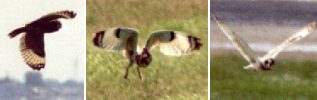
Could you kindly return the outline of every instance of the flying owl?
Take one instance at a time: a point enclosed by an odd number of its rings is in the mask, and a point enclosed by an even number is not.
[[[57,20],[61,18],[68,19],[73,19],[76,15],[77,14],[72,11],[58,11],[60,12],[56,12],[50,13],[28,24],[27,24],[23,27],[18,28],[9,33],[9,37],[12,38],[22,33],[23,33],[21,38],[20,41],[20,51],[24,60],[25,63],[33,69],[35,70],[39,70],[45,66],[45,60],[44,39],[44,33],[50,33],[58,31],[62,26],[60,21]]]
[[[275,64],[275,60],[279,53],[280,53],[286,48],[299,41],[303,39],[312,32],[315,28],[315,26],[316,22],[312,22],[307,25],[297,32],[291,36],[279,45],[273,49],[269,51],[265,55],[261,57],[256,55],[254,50],[248,45],[246,41],[233,31],[220,20],[219,19],[218,17],[214,15],[213,18],[215,22],[218,26],[223,32],[226,36],[233,44],[244,58],[249,62],[249,65],[248,65],[243,68],[249,70],[260,71],[271,70],[272,66]]]
[[[145,68],[146,67],[151,63],[152,59],[152,57],[149,51],[155,47],[159,47],[160,50],[163,54],[171,56],[178,56],[187,55],[191,53],[200,49],[202,45],[200,41],[201,39],[194,36],[189,35],[185,35],[184,33],[176,31],[159,31],[152,33],[142,51],[140,50],[138,44],[137,46],[138,34],[139,33],[136,29],[128,28],[111,28],[106,30],[97,32],[94,37],[93,40],[93,44],[97,47],[104,49],[107,51],[124,51],[124,55],[129,59],[129,63],[126,69],[124,77],[126,79],[128,78],[129,68],[133,66],[134,62],[135,63],[139,66],[137,68],[138,76],[141,80],[142,78],[139,67],[140,68],[141,67]]]

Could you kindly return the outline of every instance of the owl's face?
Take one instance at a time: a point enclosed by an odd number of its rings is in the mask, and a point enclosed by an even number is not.
[[[144,49],[142,53],[140,55],[136,55],[136,63],[137,63],[139,67],[146,67],[151,63],[152,59],[151,55],[148,51],[147,49]]]
[[[260,66],[262,70],[271,70],[271,68],[275,63],[274,59],[269,59],[265,60],[262,64],[261,62],[261,66]]]

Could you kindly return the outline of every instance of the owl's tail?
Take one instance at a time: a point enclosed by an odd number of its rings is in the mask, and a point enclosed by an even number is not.
[[[23,32],[25,32],[25,27],[21,27],[21,28],[16,29],[11,32],[10,32],[8,36],[11,38],[13,38],[19,34]]]

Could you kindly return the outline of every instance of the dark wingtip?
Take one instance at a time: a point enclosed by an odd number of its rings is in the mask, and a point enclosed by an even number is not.
[[[15,36],[16,35],[10,34],[8,34],[9,38],[14,38]]]
[[[64,11],[57,12],[55,13],[60,13],[65,15],[69,17],[70,18],[75,18],[77,14],[73,11],[71,10],[62,10]]]
[[[100,31],[98,32],[97,32],[93,39],[93,44],[98,47],[102,47],[102,40],[105,33],[105,31]]]
[[[192,50],[200,50],[200,49],[202,46],[201,39],[197,37],[193,36],[188,36],[189,42],[190,42],[190,46]]]
[[[71,18],[75,18],[77,14],[78,13],[76,13],[72,11],[67,11],[71,14],[70,15]]]

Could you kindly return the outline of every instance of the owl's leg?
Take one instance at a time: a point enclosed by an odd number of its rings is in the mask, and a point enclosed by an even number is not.
[[[132,67],[132,66],[134,62],[133,60],[130,60],[130,62],[126,69],[124,77],[126,80],[128,78],[129,68]]]
[[[140,72],[140,68],[138,67],[137,66],[137,70],[139,78],[142,80],[142,77]]]

